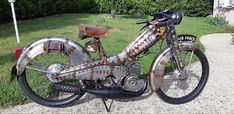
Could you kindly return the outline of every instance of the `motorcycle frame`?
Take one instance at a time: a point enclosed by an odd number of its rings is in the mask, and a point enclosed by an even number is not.
[[[68,69],[63,71],[58,75],[55,76],[55,78],[62,79],[69,79],[92,80],[105,80],[106,77],[110,75],[117,76],[117,78],[122,79],[120,78],[129,74],[126,68],[127,67],[119,66],[128,60],[132,60],[138,55],[145,51],[152,46],[161,39],[164,35],[165,32],[168,46],[157,55],[154,60],[149,71],[150,82],[151,90],[156,91],[161,87],[163,80],[164,72],[166,63],[172,58],[177,68],[182,68],[183,64],[180,63],[181,59],[180,54],[179,55],[180,50],[195,50],[199,47],[193,42],[189,43],[185,43],[181,42],[180,45],[176,39],[176,34],[175,30],[174,25],[166,26],[164,31],[150,24],[146,29],[144,29],[134,41],[130,43],[130,45],[121,52],[112,56],[107,57],[104,49],[101,43],[99,38],[93,38],[98,44],[98,48],[100,60],[93,61],[89,54],[82,46],[75,42],[62,37],[51,37],[39,40],[33,43],[26,48],[25,48],[18,61],[16,66],[16,70],[15,75],[19,76],[23,73],[26,68],[26,66],[33,58],[42,53],[48,53],[46,54],[55,53],[66,53],[69,57],[70,64],[72,64],[72,67]],[[79,53],[83,55],[83,59],[78,57]]]

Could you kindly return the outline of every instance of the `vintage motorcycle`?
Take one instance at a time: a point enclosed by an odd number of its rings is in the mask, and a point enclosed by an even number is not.
[[[101,38],[105,37],[110,30],[106,28],[93,26],[84,24],[80,24],[79,29],[80,39],[92,38],[89,42],[86,43],[84,47],[74,41],[58,36],[53,36],[41,39],[24,48],[16,64],[12,69],[12,76],[17,77],[18,82],[25,95],[37,103],[43,105],[53,107],[67,106],[67,105],[80,98],[86,93],[88,93],[99,96],[106,99],[131,98],[141,96],[146,90],[148,84],[149,84],[152,92],[156,92],[162,100],[169,103],[176,104],[186,103],[194,99],[201,93],[207,82],[209,74],[209,65],[206,57],[195,42],[196,41],[196,37],[192,35],[176,35],[175,26],[181,23],[183,16],[181,12],[175,11],[165,11],[160,13],[156,13],[153,19],[144,21],[137,22],[137,24],[145,24],[137,38],[126,48],[121,52],[112,56],[107,56],[101,42]],[[151,53],[149,49],[157,42],[166,39],[166,45],[155,58],[153,61],[149,72],[144,74],[139,59],[147,54]],[[98,52],[99,58],[96,60],[91,57],[90,52]]]

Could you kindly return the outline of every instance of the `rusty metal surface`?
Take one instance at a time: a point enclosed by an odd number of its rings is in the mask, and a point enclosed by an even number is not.
[[[164,49],[155,59],[153,64],[151,66],[150,73],[149,71],[150,75],[150,84],[151,88],[153,91],[157,91],[161,86],[163,82],[163,78],[165,69],[166,66],[165,66],[170,60],[174,59],[174,58],[171,52],[171,48],[167,47],[169,48]],[[198,48],[197,44],[196,44],[192,42],[180,42],[179,48],[177,48],[181,51],[186,51],[198,49]]]
[[[101,73],[94,76],[92,76],[92,73],[96,72],[98,70],[94,69],[92,71],[92,68],[97,68],[101,67],[102,70],[100,72],[103,70],[104,71],[110,71],[110,65],[111,66],[115,68],[116,67],[120,65],[127,60],[137,55],[150,47],[160,39],[160,35],[159,35],[155,32],[155,28],[154,28],[151,26],[143,32],[126,48],[120,53],[107,58],[105,58],[105,53],[102,47],[99,49],[100,53],[100,60],[89,62],[79,65],[72,67],[61,72],[60,76],[63,77],[68,76],[65,74],[69,74],[69,79],[75,78],[80,78],[82,77],[78,75],[82,75],[81,73],[77,73],[78,72],[82,70],[84,72],[83,75],[87,80],[88,79],[103,79],[107,77],[108,75],[105,73]],[[112,68],[116,73],[111,74],[116,77],[116,78],[119,77],[118,73],[121,74],[125,74],[125,75],[122,75],[122,77],[126,75],[125,71],[120,71],[117,73],[118,70],[116,70]],[[102,67],[103,66],[109,66],[109,67]],[[77,72],[76,73],[75,75],[73,72]],[[91,69],[89,70],[84,70],[86,69]],[[72,77],[72,72],[73,74],[73,76]],[[109,73],[110,76],[111,73]]]
[[[167,48],[161,52],[156,58],[154,61],[155,62],[151,65],[150,74],[150,84],[151,88],[153,91],[157,91],[161,86],[163,82],[163,79],[165,67],[166,63],[169,62],[172,56],[170,49],[171,50],[170,48]]]
[[[131,44],[120,53],[116,55],[112,56],[108,58],[107,59],[107,63],[114,65],[119,65],[125,61],[132,58],[133,57],[139,54],[150,47],[154,44],[159,40],[161,36],[160,36],[155,32],[155,28],[152,28],[150,27],[144,31],[140,34],[139,35],[134,41],[130,43]]]
[[[199,49],[199,45],[196,44],[192,42],[180,42],[179,45],[180,50],[187,51],[191,50],[195,50]]]
[[[67,53],[71,67],[62,71],[58,74],[56,74],[56,78],[65,79],[76,79],[99,80],[104,80],[107,76],[112,75],[118,80],[122,79],[122,77],[127,76],[129,73],[128,69],[124,66],[120,65],[128,60],[132,60],[136,56],[150,47],[158,41],[159,41],[162,36],[157,33],[154,27],[150,26],[148,28],[141,32],[137,38],[126,48],[121,52],[112,56],[107,57],[103,48],[99,42],[99,46],[100,60],[92,61],[90,56],[83,47],[71,40],[61,37],[51,37],[39,40],[33,43],[24,50],[18,61],[17,66],[17,74],[20,75],[24,70],[29,61],[38,55],[44,53]],[[163,81],[163,77],[165,68],[165,64],[172,58],[171,50],[172,49],[168,48],[163,51],[159,55],[155,60],[151,67],[150,74],[150,84],[153,91],[157,91],[160,87]],[[192,50],[199,48],[194,43],[180,42],[179,47],[175,50]]]
[[[112,66],[106,65],[102,65],[100,66],[93,67],[91,68],[87,68],[82,70],[74,71],[76,72],[71,72],[59,75],[60,76],[56,76],[56,78],[60,80],[63,79],[73,79],[90,80],[105,80],[106,77],[110,75],[115,76],[116,80],[119,81],[125,76],[128,75],[128,71],[127,67],[123,66]],[[63,73],[62,71],[61,73]]]
[[[51,36],[37,41],[33,43],[24,49],[24,50],[17,62],[16,69],[17,67],[17,75],[18,75],[22,74],[26,67],[26,66],[30,61],[31,60],[38,55],[45,53],[49,54],[50,53],[63,53],[67,54],[69,59],[69,63],[71,66],[75,66],[81,63],[83,63],[92,61],[92,60],[90,56],[80,45],[73,41],[65,38],[63,37],[55,36]]]

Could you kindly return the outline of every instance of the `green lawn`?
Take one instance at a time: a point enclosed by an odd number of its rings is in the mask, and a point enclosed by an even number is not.
[[[64,36],[71,39],[83,44],[89,40],[84,40],[82,41],[78,39],[78,25],[81,23],[85,23],[97,25],[102,25],[110,27],[117,29],[115,32],[111,32],[109,36],[102,40],[107,53],[110,55],[118,52],[125,48],[137,35],[140,28],[144,25],[137,25],[134,23],[138,20],[146,19],[149,17],[139,17],[123,16],[125,15],[119,16],[115,19],[108,18],[109,15],[105,14],[61,14],[47,17],[28,20],[18,22],[19,30],[20,32],[21,44],[18,45],[16,42],[14,28],[13,23],[1,24],[0,27],[0,106],[5,107],[11,105],[21,104],[29,101],[23,94],[15,81],[10,83],[9,79],[10,79],[11,68],[16,62],[14,53],[16,48],[25,46],[29,44],[34,41],[47,36],[51,36],[55,35]],[[216,27],[208,23],[209,19],[207,18],[197,18],[185,17],[181,25],[177,26],[177,33],[180,34],[186,33],[187,34],[193,34],[199,37],[200,36],[206,34],[217,32],[224,32],[226,26]],[[148,71],[150,65],[153,59],[157,53],[159,49],[158,44],[152,48],[152,53],[148,56],[143,58],[141,62],[144,63],[143,66],[145,71]]]

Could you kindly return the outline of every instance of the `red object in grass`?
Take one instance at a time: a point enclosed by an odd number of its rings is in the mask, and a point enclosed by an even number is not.
[[[15,52],[16,60],[17,58],[17,61],[20,56],[23,50],[23,48],[17,48]]]

